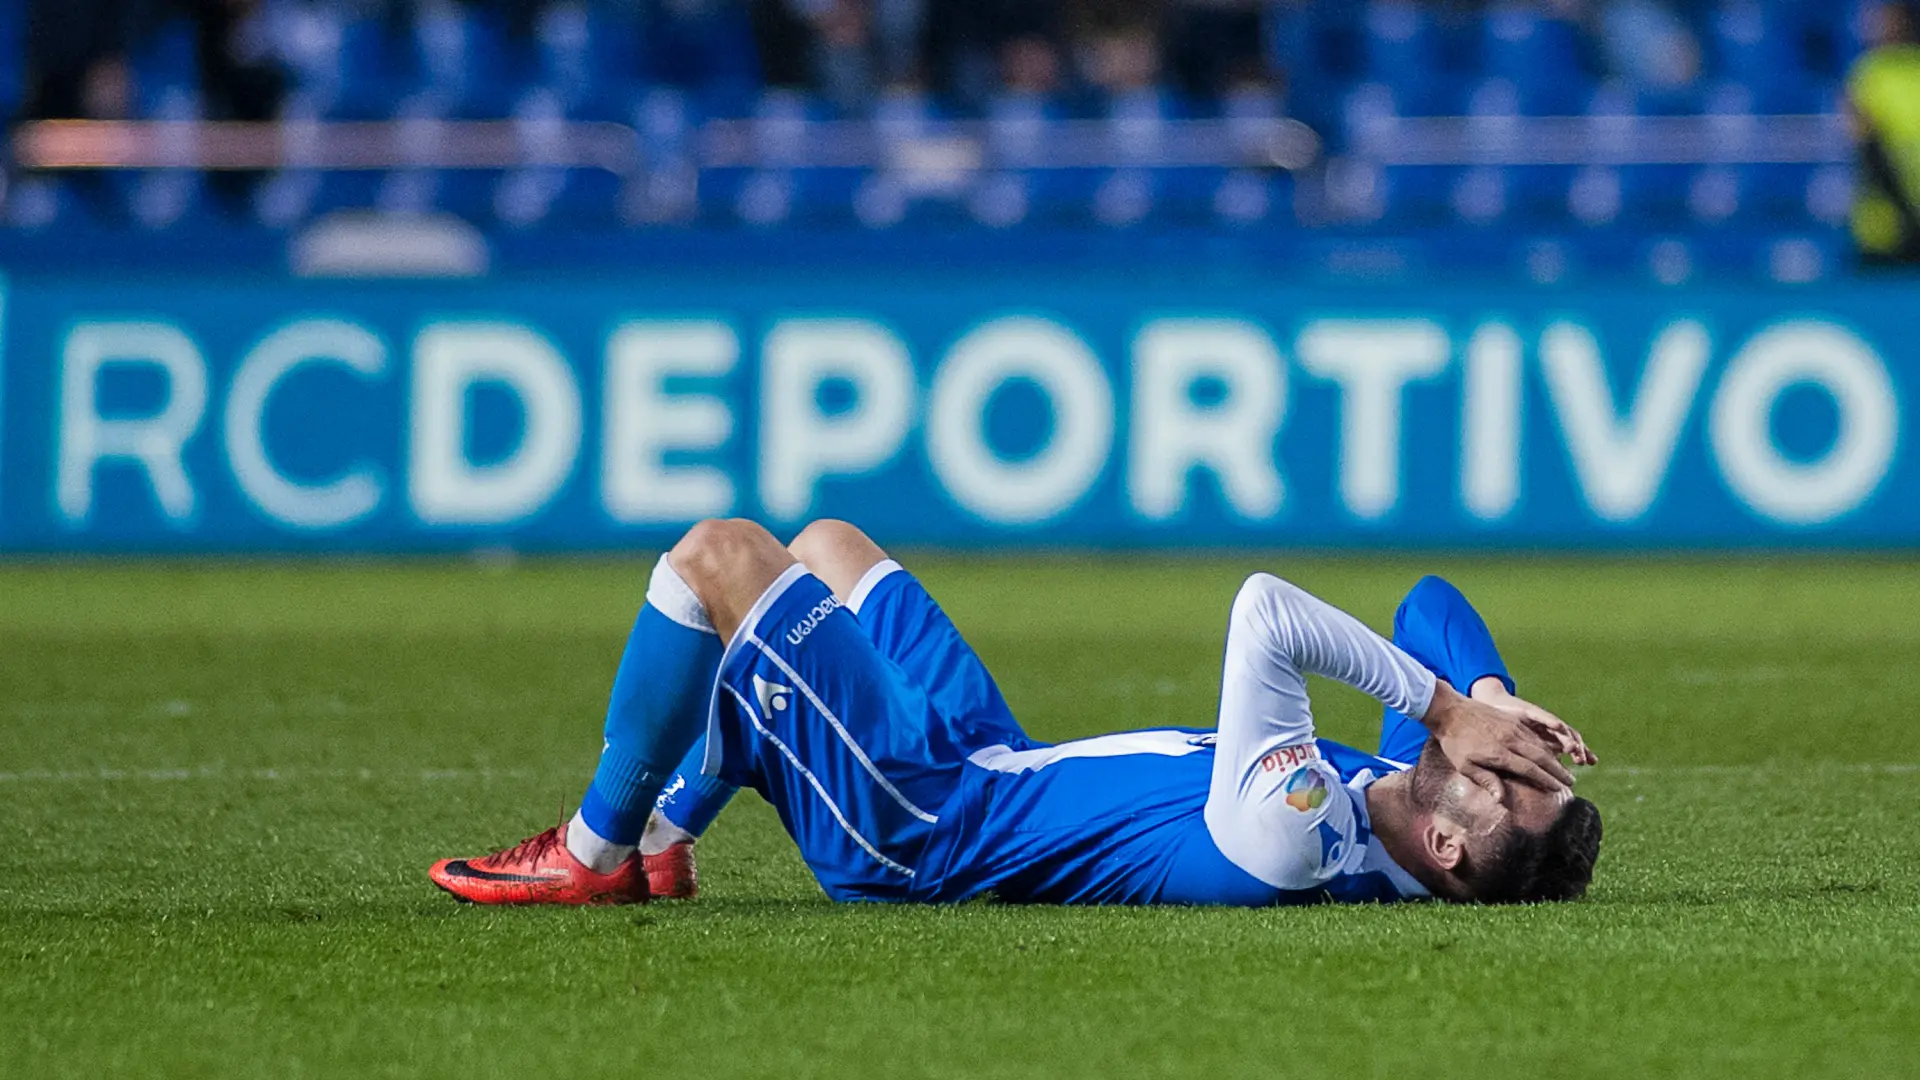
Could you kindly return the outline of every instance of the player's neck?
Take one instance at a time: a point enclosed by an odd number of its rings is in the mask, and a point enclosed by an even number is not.
[[[1412,770],[1387,775],[1366,788],[1367,811],[1373,836],[1394,862],[1436,895],[1441,895],[1444,885],[1440,875],[1429,866],[1420,847],[1418,832],[1422,818],[1412,799]]]

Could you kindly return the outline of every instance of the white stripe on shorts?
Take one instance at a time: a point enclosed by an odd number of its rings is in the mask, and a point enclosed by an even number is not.
[[[755,710],[738,691],[729,685],[725,688],[733,696],[761,736],[774,746],[809,784],[824,803],[840,827],[868,854],[887,868],[911,878],[915,876],[915,871],[886,857],[852,826],[820,781],[798,758],[789,747],[761,722]]]
[[[797,689],[827,721],[843,743],[847,746],[861,766],[896,803],[920,820],[929,824],[938,823],[938,817],[921,809],[905,797],[881,772],[834,713],[795,670],[755,634],[749,633],[747,640],[756,647],[792,681]]]
[[[847,598],[846,607],[857,615],[872,591],[883,579],[895,572],[904,570],[900,563],[892,559],[885,559],[867,570],[857,583]]]

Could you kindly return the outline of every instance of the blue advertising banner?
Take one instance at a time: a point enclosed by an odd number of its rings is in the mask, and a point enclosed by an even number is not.
[[[1920,473],[1907,438],[1920,374],[1920,287],[1898,283],[1772,289],[1313,288],[1132,274],[1065,280],[931,272],[915,278],[783,273],[476,283],[17,279],[6,284],[0,327],[0,548],[15,551],[602,549],[660,544],[702,516],[750,516],[787,529],[815,516],[848,516],[891,543],[1157,545],[1678,547],[1914,544],[1920,541]]]

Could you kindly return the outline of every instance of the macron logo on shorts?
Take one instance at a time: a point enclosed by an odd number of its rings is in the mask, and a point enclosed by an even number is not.
[[[755,696],[764,715],[771,717],[773,713],[786,710],[789,706],[793,691],[787,686],[768,682],[756,674],[751,677]]]
[[[835,610],[843,606],[838,596],[829,596],[813,607],[796,623],[787,630],[785,636],[787,642],[793,646],[798,646]]]

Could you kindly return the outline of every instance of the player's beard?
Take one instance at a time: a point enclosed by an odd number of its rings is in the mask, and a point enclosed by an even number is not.
[[[1411,796],[1416,809],[1435,815],[1459,816],[1457,802],[1451,790],[1451,782],[1459,774],[1434,739],[1428,739],[1411,774]]]

